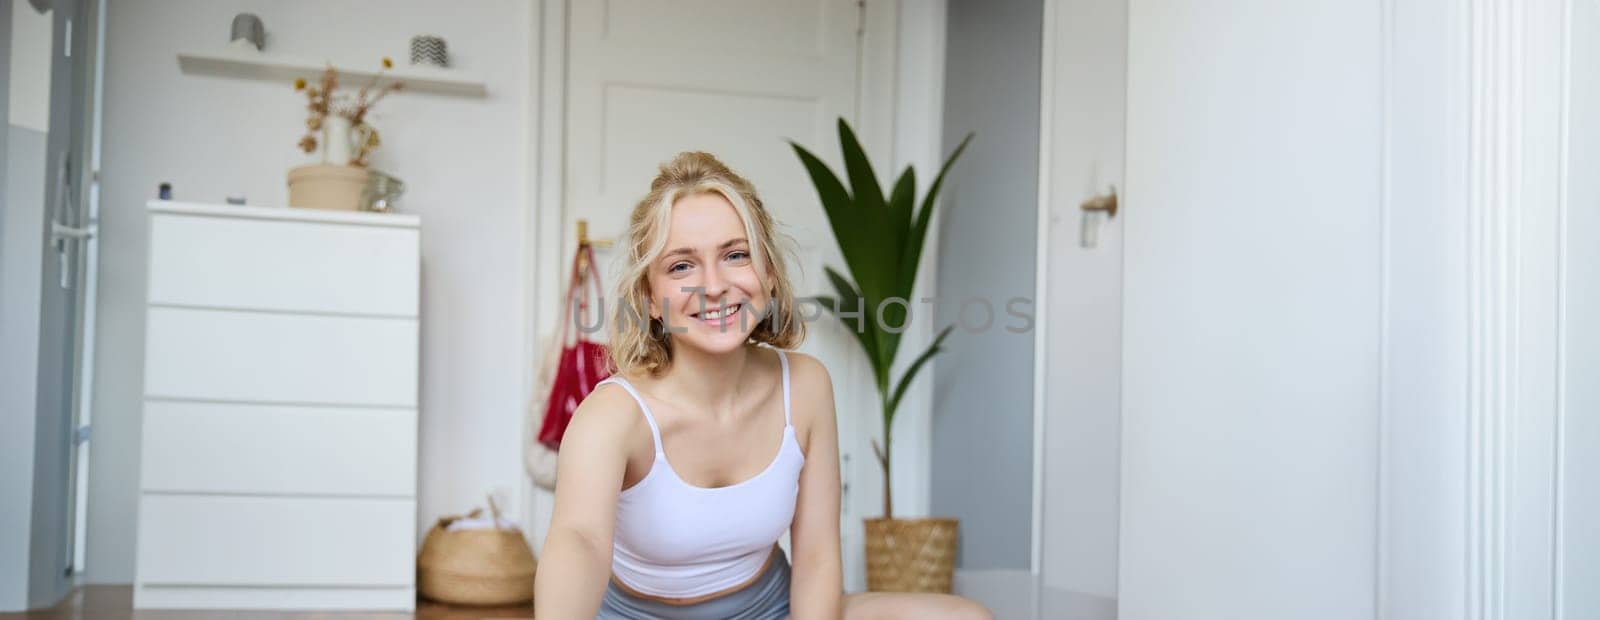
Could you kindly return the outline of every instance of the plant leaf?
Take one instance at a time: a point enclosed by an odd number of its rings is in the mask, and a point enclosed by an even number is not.
[[[888,369],[882,363],[877,331],[875,323],[869,319],[870,307],[852,284],[831,267],[824,267],[825,273],[839,295],[837,299],[829,298],[831,304],[826,307],[838,317],[861,344],[872,366],[875,379],[878,385],[886,385],[886,381]],[[867,308],[860,316],[846,318],[840,310],[852,310],[859,307]]]
[[[915,205],[915,170],[908,166],[893,187],[887,204],[889,227],[895,233],[893,247],[902,248],[908,239]],[[901,262],[897,268],[897,282],[899,281],[898,270],[908,266]]]
[[[910,291],[914,285],[932,212],[938,198],[946,174],[972,140],[976,134],[969,133],[947,158],[924,198],[918,214],[916,223],[910,232],[909,238],[902,248],[905,253],[900,261],[905,267],[898,275],[897,285],[903,290]]]
[[[831,227],[848,267],[853,274],[864,272],[872,259],[869,252],[871,241],[867,236],[868,228],[861,213],[839,179],[825,163],[805,148],[794,142],[789,142],[804,165],[817,192]]]
[[[887,418],[891,423],[894,414],[898,409],[899,404],[910,384],[924,365],[936,354],[942,350],[942,344],[946,337],[953,331],[954,324],[943,329],[925,351],[909,366],[899,382],[889,402]]]
[[[860,342],[866,354],[871,358],[872,354],[871,349],[875,344],[858,333],[850,323],[842,317],[839,317],[835,309],[842,305],[838,298],[824,295],[813,296],[816,301],[822,304],[824,308],[835,315],[854,334],[856,339]]]
[[[870,161],[849,125],[842,117],[837,122],[843,160],[851,185],[852,195],[865,242],[855,250],[863,256],[863,261],[850,263],[852,274],[862,293],[869,301],[891,296],[893,287],[898,278],[899,264],[902,254],[898,240],[904,236],[894,230],[882,190],[872,169]]]
[[[884,206],[884,195],[873,171],[869,160],[854,133],[841,116],[837,123],[843,158],[851,186],[852,194],[861,207],[881,210]]]
[[[915,202],[915,173],[913,168],[907,167],[895,184],[887,204],[889,248],[896,256],[894,271],[889,277],[892,285],[873,306],[874,318],[880,327],[879,350],[886,366],[891,366],[896,356],[901,334],[889,330],[890,325],[901,331],[907,327],[906,323],[910,310],[912,288],[901,284],[905,281],[900,272],[908,268],[914,270],[916,266],[904,262],[908,255],[904,248],[912,233],[910,229]],[[906,304],[893,303],[884,305],[882,317],[877,316],[877,304],[891,298],[905,299]]]

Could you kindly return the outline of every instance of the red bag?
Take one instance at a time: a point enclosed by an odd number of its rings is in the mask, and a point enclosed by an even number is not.
[[[576,303],[578,320],[586,327],[599,324],[589,321],[591,308],[589,294],[592,287],[595,298],[599,299],[601,289],[598,269],[595,263],[592,247],[586,245],[580,247],[574,261],[570,284],[563,309],[561,325],[563,343],[558,367],[546,405],[545,415],[538,437],[539,442],[553,449],[557,449],[577,407],[599,382],[609,376],[608,354],[604,345],[587,339],[587,335],[578,333],[572,312]]]

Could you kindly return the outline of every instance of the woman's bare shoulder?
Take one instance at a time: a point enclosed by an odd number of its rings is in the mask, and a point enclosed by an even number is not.
[[[792,423],[803,434],[814,426],[814,422],[819,418],[833,416],[835,409],[833,385],[829,371],[821,361],[812,355],[790,351],[786,353],[790,368]]]
[[[606,383],[597,387],[580,403],[563,437],[564,447],[570,439],[578,438],[577,443],[587,443],[586,439],[595,440],[599,443],[621,447],[628,444],[616,440],[630,437],[643,423],[643,417],[638,404],[625,388],[615,383]]]
[[[796,351],[786,351],[785,353],[790,365],[792,387],[798,388],[803,387],[813,390],[824,385],[831,387],[831,378],[827,369],[823,363],[813,355]]]

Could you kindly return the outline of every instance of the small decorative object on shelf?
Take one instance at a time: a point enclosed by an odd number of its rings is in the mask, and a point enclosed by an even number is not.
[[[158,185],[158,198],[161,200],[172,200],[172,187],[170,183],[163,182]]]
[[[262,20],[256,15],[249,13],[240,13],[232,20],[230,40],[233,47],[246,48],[252,48],[257,51],[261,51],[264,46],[264,28]]]
[[[322,122],[323,163],[333,165],[354,165],[351,151],[354,138],[352,124],[349,119],[338,115],[326,117]]]
[[[402,89],[405,83],[398,81],[384,81],[382,72],[375,74],[357,93],[354,98],[340,97],[338,92],[338,72],[331,66],[327,66],[317,84],[310,84],[303,78],[295,80],[295,90],[305,92],[308,100],[307,132],[299,142],[300,149],[309,154],[318,148],[317,131],[323,132],[324,162],[336,165],[366,166],[366,157],[380,144],[378,132],[366,123],[366,117],[376,104],[389,94]],[[392,60],[386,57],[381,60],[385,70],[393,68]],[[356,150],[353,157],[345,158],[352,147]]]
[[[402,181],[392,176],[377,170],[369,169],[368,177],[361,201],[363,209],[378,212],[388,212],[394,210],[396,202],[404,192],[404,185]]]
[[[360,210],[371,204],[364,197],[369,175],[365,169],[372,151],[381,144],[378,131],[367,123],[367,116],[376,104],[389,94],[403,88],[403,82],[385,79],[383,70],[377,73],[353,96],[340,96],[337,70],[328,65],[316,84],[310,84],[303,78],[295,80],[295,90],[306,93],[308,114],[306,132],[299,142],[300,149],[309,155],[322,146],[323,160],[322,164],[297,167],[289,171],[289,202],[291,206],[343,210]],[[393,61],[385,56],[381,64],[385,71],[393,67]],[[385,206],[394,198],[385,197]]]
[[[445,40],[441,37],[430,35],[417,35],[412,38],[410,44],[410,59],[412,65],[423,66],[431,66],[443,68],[448,67],[448,53]]]

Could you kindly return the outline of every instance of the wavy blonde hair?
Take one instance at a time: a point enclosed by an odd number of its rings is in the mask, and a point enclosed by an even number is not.
[[[612,374],[623,374],[641,369],[655,376],[669,369],[672,359],[672,340],[659,319],[649,318],[650,290],[649,271],[666,247],[673,205],[681,198],[701,194],[718,194],[728,201],[742,220],[758,277],[769,294],[769,311],[753,331],[749,340],[782,349],[797,348],[804,339],[805,327],[797,312],[792,285],[786,272],[785,251],[779,251],[777,226],[751,183],[707,152],[685,151],[662,165],[647,194],[633,209],[622,244],[627,264],[616,289],[617,315],[611,323],[608,347]]]

